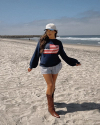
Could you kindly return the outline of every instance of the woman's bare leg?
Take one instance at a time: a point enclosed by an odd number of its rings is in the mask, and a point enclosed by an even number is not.
[[[53,81],[52,74],[43,74],[43,76],[47,84],[47,89],[46,94],[51,95],[52,95],[53,91],[53,86],[54,82]]]
[[[52,95],[52,93],[53,93],[55,89],[55,85],[58,74],[43,74],[43,76],[47,84],[47,90],[46,94]]]
[[[52,74],[53,82],[53,93],[55,89],[55,85],[58,74]]]

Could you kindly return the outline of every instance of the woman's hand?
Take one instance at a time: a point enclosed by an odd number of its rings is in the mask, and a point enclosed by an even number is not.
[[[80,66],[82,64],[78,63],[80,64],[76,64],[76,66]]]
[[[28,68],[28,72],[29,72],[33,69]]]

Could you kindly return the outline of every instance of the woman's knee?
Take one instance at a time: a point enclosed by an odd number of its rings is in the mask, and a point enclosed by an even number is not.
[[[47,85],[48,88],[53,88],[53,83],[50,83],[48,84]]]

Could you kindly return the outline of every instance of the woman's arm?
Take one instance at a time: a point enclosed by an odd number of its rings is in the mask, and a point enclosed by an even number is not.
[[[40,51],[40,42],[38,42],[37,46],[33,55],[30,62],[30,69],[38,67],[37,66],[39,61]]]
[[[77,66],[81,65],[79,61],[78,63],[78,60],[67,56],[63,48],[63,46],[61,42],[60,51],[60,55],[65,62],[71,66]]]

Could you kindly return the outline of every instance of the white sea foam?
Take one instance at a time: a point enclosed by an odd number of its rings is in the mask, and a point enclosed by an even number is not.
[[[57,37],[57,39],[70,40],[81,40],[94,41],[100,41],[100,38],[83,38],[71,37]]]

